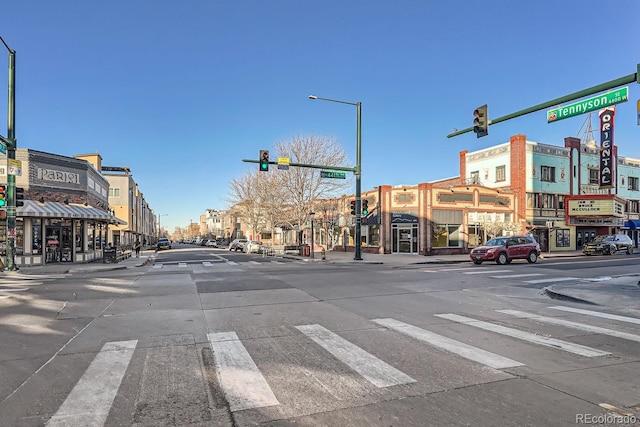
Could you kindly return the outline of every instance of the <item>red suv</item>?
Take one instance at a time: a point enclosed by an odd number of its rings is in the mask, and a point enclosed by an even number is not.
[[[475,264],[482,264],[483,261],[494,261],[500,265],[508,264],[514,259],[525,259],[530,263],[535,263],[540,255],[540,246],[532,236],[523,236],[497,237],[488,241],[485,245],[473,249],[470,254],[470,257]]]

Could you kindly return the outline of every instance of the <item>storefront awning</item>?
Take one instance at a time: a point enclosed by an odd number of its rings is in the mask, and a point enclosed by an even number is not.
[[[640,220],[626,220],[622,228],[633,230],[640,229]]]
[[[16,217],[23,217],[59,218],[70,219],[83,219],[101,221],[113,224],[122,225],[128,224],[109,213],[91,206],[87,206],[79,204],[68,204],[57,202],[47,202],[41,203],[31,200],[24,200],[24,206],[16,207]]]

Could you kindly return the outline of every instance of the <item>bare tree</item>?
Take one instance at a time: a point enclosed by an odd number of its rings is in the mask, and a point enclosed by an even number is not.
[[[350,184],[351,180],[331,179],[321,179],[320,169],[313,168],[292,167],[287,171],[278,171],[283,177],[282,181],[290,207],[282,219],[284,223],[291,227],[298,226],[301,231],[305,228],[308,214],[315,209],[314,202],[335,197],[344,191]],[[348,160],[346,152],[333,138],[315,136],[297,136],[289,141],[284,141],[276,143],[276,149],[280,157],[289,157],[293,163],[297,163],[327,166],[346,166]]]
[[[263,207],[262,209],[260,194],[261,181],[260,172],[256,171],[251,172],[247,171],[241,177],[234,179],[230,182],[230,196],[228,201],[232,207],[233,213],[242,218],[251,230],[253,239],[257,234],[260,227],[264,222]]]

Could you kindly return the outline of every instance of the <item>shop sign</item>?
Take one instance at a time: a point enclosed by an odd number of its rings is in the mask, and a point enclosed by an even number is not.
[[[613,133],[615,109],[606,109],[601,111],[599,115],[600,119],[600,134],[601,138],[600,161],[600,188],[612,188],[613,164],[612,160],[613,142]]]

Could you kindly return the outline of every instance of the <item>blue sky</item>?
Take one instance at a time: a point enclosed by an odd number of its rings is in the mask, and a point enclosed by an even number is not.
[[[241,162],[296,136],[317,135],[337,138],[355,165],[356,109],[352,106],[307,99],[310,94],[362,104],[362,139],[363,191],[378,185],[414,184],[459,175],[459,151],[472,151],[508,141],[511,135],[522,133],[531,141],[561,145],[565,136],[579,137],[586,115],[547,125],[545,110],[492,126],[488,137],[477,139],[472,132],[448,140],[448,133],[471,126],[473,108],[488,103],[490,117],[498,117],[636,72],[640,59],[639,4],[638,0],[490,1],[450,1],[404,0],[396,1],[192,0],[176,1],[150,0],[70,1],[23,0],[3,3],[0,21],[0,35],[17,52],[16,131],[18,146],[65,155],[99,152],[106,166],[129,166],[151,207],[169,230],[196,221],[206,208],[226,209],[229,181],[257,165]],[[636,102],[640,97],[640,84],[629,84],[630,101],[617,107],[614,142],[622,156],[640,159],[640,131],[636,117]],[[6,81],[6,66],[0,66],[0,82]],[[0,115],[6,118],[6,103],[0,102]],[[6,91],[0,88],[0,99],[6,99]]]

